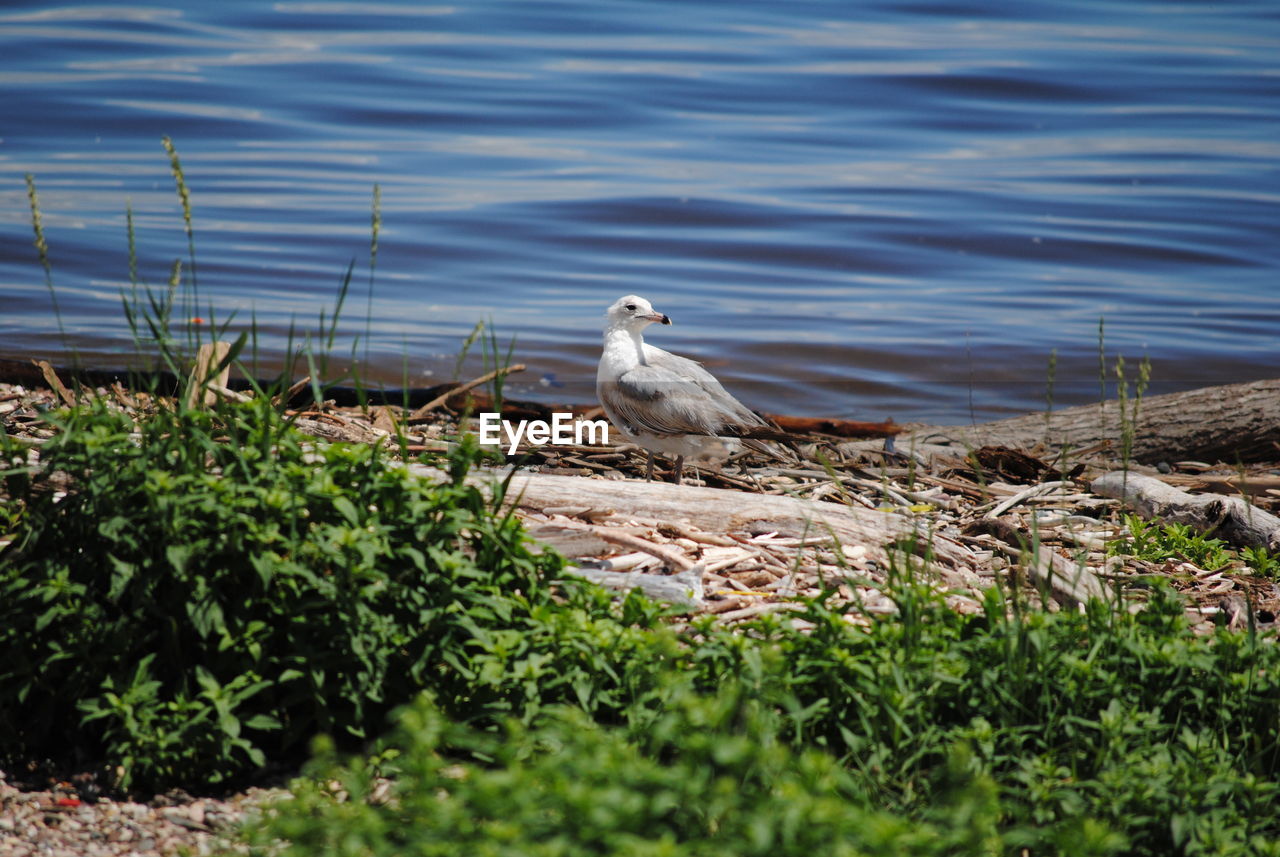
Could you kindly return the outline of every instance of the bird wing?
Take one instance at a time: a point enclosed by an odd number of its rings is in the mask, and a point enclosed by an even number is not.
[[[614,380],[601,385],[602,402],[608,411],[633,429],[659,435],[695,434],[733,436],[744,427],[765,425],[764,421],[732,397],[711,373],[692,360],[646,345],[645,350],[646,363],[632,367]]]

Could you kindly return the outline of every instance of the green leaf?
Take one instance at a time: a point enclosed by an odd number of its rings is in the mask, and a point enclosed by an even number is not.
[[[352,527],[359,526],[360,520],[359,514],[354,504],[347,497],[340,495],[332,497],[332,503],[334,507]]]

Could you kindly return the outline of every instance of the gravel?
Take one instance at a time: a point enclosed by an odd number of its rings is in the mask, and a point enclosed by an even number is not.
[[[105,798],[85,799],[71,782],[56,782],[41,790],[24,790],[17,787],[0,771],[0,857],[23,857],[37,855],[89,857],[125,855],[202,855],[247,852],[246,848],[235,841],[235,833],[248,814],[262,804],[289,795],[281,788],[252,788],[224,799],[194,798],[179,790],[159,796],[146,803]]]

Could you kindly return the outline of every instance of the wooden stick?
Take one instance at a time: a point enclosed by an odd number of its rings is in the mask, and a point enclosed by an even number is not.
[[[233,401],[243,403],[252,401],[252,397],[221,385],[210,385],[209,391],[214,394]]]
[[[218,396],[213,387],[225,387],[229,378],[230,365],[224,366],[215,378],[210,378],[211,371],[226,358],[230,351],[231,344],[222,340],[200,346],[190,378],[186,401],[186,408],[193,409],[201,405],[207,407],[216,403]]]
[[[49,385],[51,389],[55,390],[61,399],[69,406],[74,407],[76,404],[76,400],[73,394],[65,387],[48,361],[33,361],[38,368],[40,369],[45,380]]]
[[[616,532],[604,527],[591,527],[594,534],[608,543],[645,552],[660,559],[665,563],[682,571],[686,571],[694,567],[695,563],[676,551],[663,545],[658,545],[625,533]]]
[[[764,417],[773,422],[786,432],[804,434],[824,434],[850,438],[894,436],[905,430],[891,420],[883,422],[870,422],[825,418],[812,418],[765,413]]]
[[[272,399],[273,405],[286,404],[299,392],[309,384],[311,383],[311,376],[306,376],[293,384],[282,394],[278,395]]]
[[[419,420],[432,411],[444,404],[447,400],[455,395],[466,392],[482,384],[504,375],[525,370],[526,364],[514,364],[506,367],[501,367],[465,383],[436,397],[413,412],[409,417],[410,421]]]
[[[995,519],[1011,508],[1033,498],[1041,496],[1063,487],[1072,485],[1069,481],[1052,481],[1032,486],[1000,502],[984,516],[989,519]]]

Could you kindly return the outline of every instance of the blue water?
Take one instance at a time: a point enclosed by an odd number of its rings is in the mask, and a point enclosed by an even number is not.
[[[313,330],[352,260],[356,264],[336,343],[339,357],[357,357],[375,384],[424,386],[450,379],[462,338],[483,318],[529,367],[510,391],[548,401],[592,401],[602,310],[620,294],[641,293],[676,321],[649,341],[702,360],[747,404],[769,412],[959,422],[1043,408],[1052,352],[1055,407],[1098,397],[1099,319],[1107,361],[1150,359],[1153,392],[1280,376],[1280,7],[1272,1],[1196,3],[1088,2],[467,2],[451,4],[233,1],[93,6],[7,2],[0,12],[0,356],[122,365],[135,350],[119,302],[130,281],[125,209],[131,206],[141,278],[162,288],[188,244],[161,137],[174,139],[192,195],[199,315],[258,324],[260,363],[278,362],[291,323]],[[25,173],[38,187],[62,331],[33,245]],[[379,247],[369,276],[373,186],[381,192]]]

